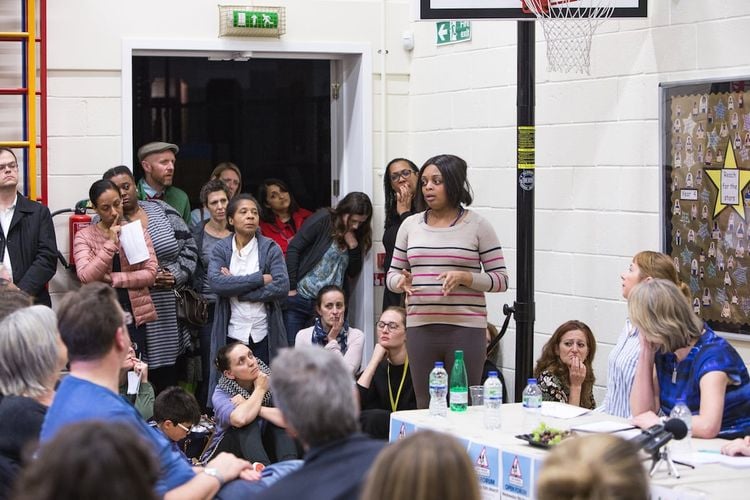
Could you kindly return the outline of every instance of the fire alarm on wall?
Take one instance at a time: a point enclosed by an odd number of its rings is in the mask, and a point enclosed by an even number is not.
[[[405,51],[412,51],[414,48],[414,36],[413,32],[409,31],[404,31],[401,35],[403,47]]]

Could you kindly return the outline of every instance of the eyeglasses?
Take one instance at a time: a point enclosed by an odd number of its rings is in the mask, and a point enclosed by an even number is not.
[[[4,171],[5,169],[16,170],[18,169],[18,165],[17,162],[13,161],[8,163],[2,164],[0,164],[0,171]]]
[[[177,423],[176,426],[187,433],[190,433],[191,429],[180,423]]]
[[[392,182],[396,182],[401,178],[407,179],[408,178],[414,173],[411,169],[404,169],[403,171],[390,173],[389,177]]]
[[[378,321],[376,324],[377,328],[381,330],[385,330],[387,329],[390,331],[398,330],[401,325],[399,323],[393,322],[388,322]]]

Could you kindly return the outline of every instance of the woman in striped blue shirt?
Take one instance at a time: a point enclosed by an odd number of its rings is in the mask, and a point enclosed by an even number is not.
[[[608,360],[607,392],[603,404],[597,409],[605,413],[626,418],[631,416],[630,405],[630,397],[640,346],[637,330],[627,318],[625,324],[616,344],[610,353]],[[633,287],[645,280],[657,278],[669,280],[678,285],[685,296],[690,298],[690,291],[686,284],[681,282],[672,260],[665,254],[652,251],[641,251],[634,256],[629,266],[621,276],[622,286],[622,296],[627,300]]]

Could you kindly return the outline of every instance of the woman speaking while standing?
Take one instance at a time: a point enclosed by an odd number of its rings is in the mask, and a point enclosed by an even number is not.
[[[485,292],[504,292],[508,287],[508,276],[500,243],[490,223],[476,212],[466,209],[472,202],[471,189],[467,179],[467,163],[454,155],[438,155],[426,161],[419,173],[418,205],[427,209],[406,219],[399,230],[387,281],[388,288],[395,293],[407,293],[407,349],[410,354],[411,374],[419,408],[427,408],[429,400],[428,375],[435,361],[444,361],[450,372],[455,349],[464,350],[469,385],[479,385],[486,354],[485,330],[487,325]]]

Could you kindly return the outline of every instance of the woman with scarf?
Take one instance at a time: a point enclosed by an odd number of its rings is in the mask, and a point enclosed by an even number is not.
[[[212,456],[221,451],[228,451],[241,458],[267,465],[272,462],[272,456],[278,461],[297,459],[297,446],[284,430],[285,424],[279,410],[273,407],[269,385],[270,370],[267,365],[255,357],[250,349],[240,341],[223,346],[219,349],[215,359],[216,368],[221,375],[212,396],[216,429],[208,453]],[[265,435],[269,443],[273,442],[273,450],[267,450],[262,442]]]
[[[356,375],[361,364],[364,341],[364,334],[361,330],[351,327],[345,319],[346,309],[344,291],[337,285],[328,285],[321,288],[316,297],[316,307],[317,315],[313,326],[299,331],[296,336],[296,345],[320,345],[326,349],[340,353],[351,370],[352,374]]]

